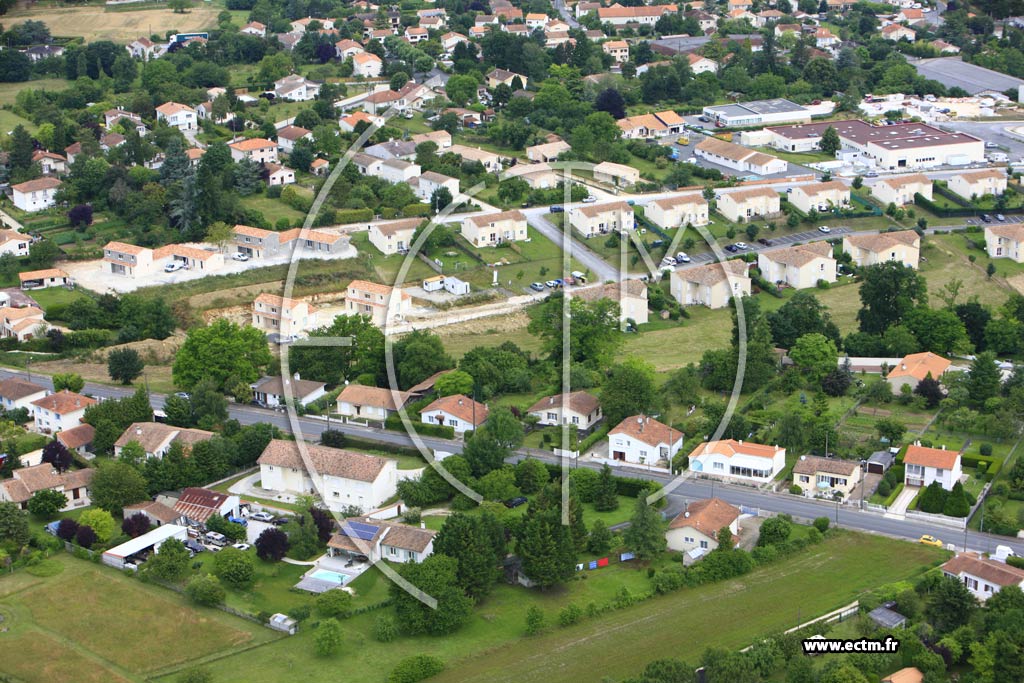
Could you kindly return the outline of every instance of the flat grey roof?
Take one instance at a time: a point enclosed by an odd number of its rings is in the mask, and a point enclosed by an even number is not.
[[[743,105],[733,104],[706,107],[706,110],[715,112],[723,116],[727,116],[731,117],[736,116],[747,116],[760,113],[747,108]]]
[[[905,624],[908,619],[904,616],[883,606],[869,612],[869,618],[877,624],[885,628],[896,628]]]
[[[804,107],[785,99],[771,99],[765,100],[704,107],[708,111],[713,111],[725,116],[740,116],[753,114],[760,115],[782,113],[793,113],[806,111]]]
[[[1024,84],[1024,80],[979,66],[963,62],[960,57],[943,57],[910,62],[921,76],[937,81],[949,88],[960,87],[971,95],[990,90],[1000,92],[1016,88]]]

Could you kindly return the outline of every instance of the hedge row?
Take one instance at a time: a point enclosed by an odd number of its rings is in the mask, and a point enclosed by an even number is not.
[[[421,435],[433,436],[442,438],[453,439],[455,436],[454,428],[450,426],[418,422],[414,420],[416,432]],[[389,415],[385,422],[385,428],[394,431],[406,431],[405,427],[400,416],[396,415]]]
[[[651,480],[613,475],[613,481],[615,482],[618,495],[635,498],[642,490],[647,489],[653,491],[659,490],[664,487],[658,482]],[[544,462],[547,468],[551,479],[561,477],[562,465]],[[596,474],[597,470],[588,470]]]
[[[978,475],[984,475],[989,482],[1001,471],[1002,460],[992,457],[969,455],[962,455],[961,460],[963,467],[978,468]]]
[[[924,208],[936,215],[943,218],[958,217],[971,217],[979,215],[985,212],[979,209],[968,208],[952,209],[941,207],[936,204],[919,193],[916,193],[914,197],[915,204]]]

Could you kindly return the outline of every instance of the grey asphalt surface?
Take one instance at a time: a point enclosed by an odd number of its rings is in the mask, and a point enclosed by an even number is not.
[[[805,521],[826,515],[840,527],[912,540],[928,534],[961,548],[992,553],[997,545],[1008,545],[1019,555],[1024,555],[1024,540],[970,531],[966,534],[961,530],[922,521],[886,517],[881,514],[795,496],[762,491],[749,487],[688,478],[668,495],[666,514],[673,516],[679,513],[689,501],[707,498],[713,495],[730,503],[790,515]],[[241,405],[230,405],[229,415],[243,424],[263,422],[273,424],[285,431],[300,433],[305,439],[315,439],[328,428],[359,438],[396,446],[413,446],[415,440],[408,434],[291,415],[282,412]],[[118,398],[130,395],[133,390],[88,383],[83,392],[99,398]],[[416,437],[426,447],[457,453],[462,452],[462,441],[430,437]],[[668,484],[674,479],[669,475],[636,468],[622,468],[624,474]],[[530,456],[554,463],[560,462],[550,452],[534,449],[520,449],[510,460],[514,462]],[[27,379],[26,372],[0,369],[0,378],[16,377]],[[31,377],[38,384],[52,388],[50,377],[36,374]],[[165,396],[159,394],[150,394],[153,408],[162,408]],[[578,466],[596,469],[599,464],[586,462]]]
[[[620,280],[620,274],[617,269],[588,247],[585,242],[572,235],[572,256],[590,271],[593,281]],[[548,239],[560,247],[563,243],[563,230],[549,220],[549,207],[538,207],[522,211],[526,217],[528,224],[540,232]],[[567,213],[570,207],[566,206],[565,220],[569,220]]]

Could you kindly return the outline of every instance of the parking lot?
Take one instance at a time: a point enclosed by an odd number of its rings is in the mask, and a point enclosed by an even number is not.
[[[767,251],[800,243],[833,239],[854,232],[848,227],[842,226],[838,227],[830,227],[830,233],[823,233],[817,230],[808,231],[775,237],[767,235],[761,239],[765,239],[769,244],[760,243],[755,241],[747,243],[747,248],[733,253],[739,253]],[[681,269],[698,266],[718,260],[714,253],[705,252],[692,255],[691,262],[676,268]],[[730,242],[730,244],[743,243],[742,237]],[[725,248],[726,244],[721,242],[720,247]]]

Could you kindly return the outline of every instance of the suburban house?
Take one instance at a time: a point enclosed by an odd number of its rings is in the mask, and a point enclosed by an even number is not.
[[[951,490],[962,475],[961,460],[961,454],[955,451],[925,447],[917,443],[908,446],[903,461],[905,468],[905,486],[912,486],[925,487],[936,481],[946,490]]]
[[[422,173],[421,166],[401,159],[386,159],[380,162],[375,173],[370,173],[392,184],[407,183]]]
[[[679,114],[672,110],[664,111],[627,117],[617,120],[623,139],[645,139],[658,138],[683,132],[685,122]]]
[[[751,292],[751,280],[747,273],[747,263],[741,260],[731,260],[718,263],[712,263],[700,266],[672,270],[670,277],[670,290],[674,298],[683,305],[704,305],[714,309],[726,307],[733,296],[749,296]]]
[[[61,181],[51,177],[43,177],[11,186],[11,198],[15,207],[26,212],[34,212],[41,211],[54,206],[56,202],[55,197],[57,191],[61,186]]]
[[[188,451],[194,443],[211,439],[215,434],[205,430],[179,427],[157,422],[136,422],[129,426],[122,434],[114,444],[114,455],[119,458],[123,449],[129,442],[137,442],[143,449],[147,458],[162,458],[174,442],[180,442]]]
[[[961,581],[978,601],[984,602],[1003,588],[1016,586],[1024,588],[1024,570],[990,558],[986,558],[974,553],[960,553],[940,566],[944,575]]]
[[[125,506],[122,510],[123,519],[127,519],[137,514],[142,514],[147,518],[152,526],[159,527],[168,524],[179,524],[183,521],[182,516],[172,508],[160,502],[154,501],[145,501]]]
[[[68,287],[73,285],[73,280],[69,274],[60,269],[54,268],[32,271],[19,273],[20,286],[22,290],[40,289],[57,286],[61,286]]]
[[[374,324],[380,327],[392,320],[400,320],[407,315],[411,307],[411,296],[403,290],[363,280],[354,280],[348,285],[345,301],[345,312],[350,315],[362,315],[369,316]]]
[[[352,56],[353,65],[354,69],[353,74],[356,76],[361,76],[365,78],[374,78],[379,76],[383,67],[383,61],[375,54],[368,52],[360,52]]]
[[[321,84],[317,82],[311,81],[299,74],[291,74],[275,82],[273,91],[277,99],[296,102],[314,100],[319,93],[321,88]]]
[[[560,154],[567,151],[571,150],[571,146],[562,139],[557,140],[527,147],[526,150],[527,158],[532,162],[552,162],[557,161]]]
[[[778,446],[765,445],[729,439],[699,444],[689,455],[689,466],[692,471],[702,474],[762,483],[770,481],[784,469],[786,449]]]
[[[844,499],[849,497],[861,482],[861,467],[858,461],[809,455],[800,457],[793,469],[793,484],[799,487],[805,494],[810,496],[821,495],[833,498],[838,492]]]
[[[511,167],[502,174],[504,179],[518,178],[526,182],[531,189],[549,189],[557,186],[563,180],[564,174],[555,171],[546,161],[530,164],[518,164]]]
[[[618,302],[620,307],[620,325],[626,325],[630,323],[637,325],[645,324],[649,321],[648,300],[648,289],[646,283],[638,279],[629,279],[625,280],[573,289],[572,296],[585,301],[593,301],[603,299],[608,299]]]
[[[233,230],[234,241],[238,252],[255,259],[270,258],[278,256],[283,256],[290,252],[290,248],[286,248],[288,233],[261,229],[243,225],[236,225]]]
[[[687,58],[693,74],[698,75],[702,73],[716,73],[720,65],[716,61],[695,53],[688,53]]]
[[[46,490],[53,490],[64,494],[68,502],[60,511],[66,511],[90,505],[89,485],[96,470],[92,467],[58,473],[50,463],[42,463],[34,466],[14,469],[11,478],[0,482],[0,502],[8,502],[16,504],[21,509],[26,509],[28,502],[36,492]]]
[[[96,403],[96,400],[70,391],[66,389],[31,402],[35,430],[41,433],[53,433],[70,429],[79,425],[87,407]]]
[[[528,77],[504,69],[496,68],[489,73],[486,78],[487,86],[490,90],[502,84],[512,87],[515,79],[519,79],[522,89],[528,86]]]
[[[734,222],[750,221],[756,218],[769,218],[781,213],[781,199],[779,194],[774,190],[768,187],[762,187],[723,193],[718,197],[717,209],[728,219]]]
[[[228,145],[231,150],[232,160],[236,162],[246,159],[259,163],[278,163],[278,147],[276,142],[263,138],[248,138],[233,142]]]
[[[279,375],[264,377],[251,385],[254,400],[269,407],[285,406],[289,396],[295,403],[306,406],[326,395],[325,383],[301,379],[297,374],[292,378],[283,378]]]
[[[204,525],[213,515],[219,515],[225,518],[233,517],[237,518],[240,513],[240,500],[238,496],[197,487],[190,487],[183,490],[173,506],[173,511],[182,517],[189,523]]]
[[[189,130],[194,130],[198,127],[197,118],[197,113],[193,108],[186,105],[174,102],[167,102],[155,108],[156,114],[156,118],[158,122],[164,121],[168,126],[177,128],[182,131]]]
[[[262,293],[253,301],[251,325],[268,333],[277,334],[283,339],[292,340],[304,335],[319,326],[317,309],[304,300],[292,299],[269,293]]]
[[[68,173],[68,161],[64,156],[45,150],[36,150],[31,157],[31,162],[39,164],[41,172],[45,175],[60,175]]]
[[[881,179],[871,187],[871,195],[885,205],[894,204],[898,206],[915,203],[915,194],[920,194],[930,201],[933,197],[933,182],[923,174],[918,173]]]
[[[931,352],[920,352],[905,356],[896,367],[892,368],[885,377],[895,394],[899,394],[903,385],[909,385],[912,390],[916,388],[919,383],[929,375],[936,380],[940,380],[942,376],[951,366],[951,361]]]
[[[782,159],[713,137],[707,137],[695,146],[694,152],[696,156],[709,162],[735,170],[760,175],[769,175],[786,172],[789,163]]]
[[[433,171],[426,171],[411,179],[409,185],[420,200],[426,203],[433,202],[434,193],[441,189],[446,189],[454,200],[460,193],[460,183],[459,179]]]
[[[267,36],[267,26],[257,21],[251,21],[241,28],[240,32],[244,34],[251,35],[262,38]]]
[[[292,125],[288,125],[277,130],[277,138],[278,148],[280,152],[290,154],[293,150],[296,142],[300,140],[313,140],[312,130]]]
[[[318,493],[330,510],[338,511],[353,507],[365,511],[374,510],[396,494],[397,483],[397,464],[395,460],[351,451],[303,443],[304,453],[300,452],[299,443],[273,438],[256,461],[260,465],[261,488],[274,492],[297,494]],[[306,468],[305,460],[309,461],[310,469]]]
[[[741,515],[741,510],[718,498],[711,498],[691,502],[684,510],[671,521],[666,533],[667,549],[688,554],[698,550],[697,557],[718,548],[717,536],[720,530],[727,526],[733,537],[737,537],[739,533],[738,521]]]
[[[848,235],[843,237],[843,251],[850,254],[854,264],[861,267],[883,263],[887,261],[898,261],[909,267],[917,269],[919,263],[920,243],[920,238],[914,230],[904,230],[871,235]]]
[[[707,200],[699,193],[691,193],[656,199],[645,206],[645,216],[661,228],[668,229],[689,225],[696,226],[706,226],[709,221],[709,210]]]
[[[75,427],[56,433],[55,438],[65,446],[70,451],[83,455],[90,452],[95,434],[95,430],[93,426],[86,423],[83,423]]]
[[[837,278],[837,265],[832,246],[826,242],[812,242],[807,244],[758,253],[758,266],[763,278],[769,282],[787,285],[796,289],[815,287],[819,281],[834,283]]]
[[[569,225],[587,238],[600,234],[615,232],[623,234],[635,228],[633,207],[623,200],[601,204],[586,204],[574,205],[569,212]]]
[[[494,214],[489,214],[469,217],[463,220],[461,228],[461,235],[472,245],[478,247],[493,247],[504,242],[527,240],[528,235],[526,217],[518,210],[512,210]]]
[[[410,141],[417,146],[422,143],[427,142],[432,142],[437,145],[438,150],[444,150],[452,147],[452,136],[447,130],[438,130],[425,133],[415,134],[410,137]]]
[[[294,183],[296,180],[294,170],[282,165],[273,163],[266,164],[267,178],[268,187],[277,185],[281,186]]]
[[[643,6],[645,5],[624,7],[617,3],[607,7],[601,7],[596,11],[602,24],[609,23],[617,27],[623,27],[629,24],[655,25],[662,16],[678,12],[678,6],[674,4]]]
[[[826,212],[836,208],[844,208],[850,205],[850,190],[845,184],[839,181],[834,180],[826,182],[794,186],[789,196],[789,202],[805,214],[813,210],[820,212]]]
[[[605,161],[598,164],[593,167],[593,177],[595,181],[607,183],[619,187],[625,187],[633,185],[640,181],[640,172],[636,169],[630,166]]]
[[[23,408],[31,414],[33,410],[33,402],[43,398],[50,392],[44,387],[16,377],[10,377],[0,381],[0,407],[5,411],[11,411]]]
[[[629,46],[627,42],[623,40],[612,40],[603,43],[601,47],[604,53],[610,55],[615,64],[621,64],[629,61]]]
[[[916,31],[900,24],[892,23],[882,28],[880,32],[884,39],[896,42],[904,39],[913,42],[916,40]]]
[[[381,253],[388,255],[407,252],[411,246],[416,229],[423,223],[423,219],[417,218],[411,218],[383,223],[374,223],[369,226],[368,232],[369,240]]]
[[[166,51],[166,46],[153,43],[148,37],[141,37],[132,41],[125,46],[131,57],[147,60],[160,57]]]
[[[42,309],[34,306],[27,306],[19,308],[4,305],[0,310],[0,338],[15,338],[19,341],[25,341],[31,339],[35,336],[43,336],[50,326],[44,319],[44,313]]]
[[[427,529],[389,521],[365,517],[352,517],[341,522],[339,531],[330,538],[327,545],[327,552],[330,557],[365,557],[371,562],[376,562],[382,559],[398,563],[421,562],[432,554],[434,538],[437,532]]]
[[[474,430],[486,421],[490,410],[487,406],[461,394],[457,394],[439,398],[429,404],[420,411],[422,423],[438,425],[446,425],[452,427],[457,435],[469,430]]]
[[[574,425],[584,434],[590,431],[603,417],[599,400],[596,396],[585,391],[576,391],[566,394],[559,393],[542,398],[529,408],[528,412],[538,418],[538,424],[546,426]]]
[[[999,169],[987,169],[975,171],[958,173],[949,179],[947,185],[948,189],[967,200],[972,200],[986,196],[999,196],[1007,191],[1008,180],[1005,172]]]
[[[372,422],[383,423],[390,415],[394,414],[414,398],[411,393],[384,388],[354,384],[347,384],[337,398],[337,413],[341,415],[344,421],[361,423]]]
[[[1009,225],[985,225],[985,239],[986,249],[990,258],[1009,258],[1019,263],[1024,263],[1024,224],[1018,223]]]
[[[0,229],[0,254],[10,254],[16,257],[23,257],[28,256],[32,238],[26,235],[17,232],[13,230]]]
[[[481,163],[486,171],[494,173],[502,172],[503,166],[503,156],[483,149],[457,144],[453,144],[446,150],[438,149],[438,154],[449,152],[458,155],[466,162],[473,161],[477,161]]]
[[[638,414],[626,418],[608,432],[608,458],[614,461],[670,470],[672,459],[682,447],[684,438],[683,433],[646,415]]]

